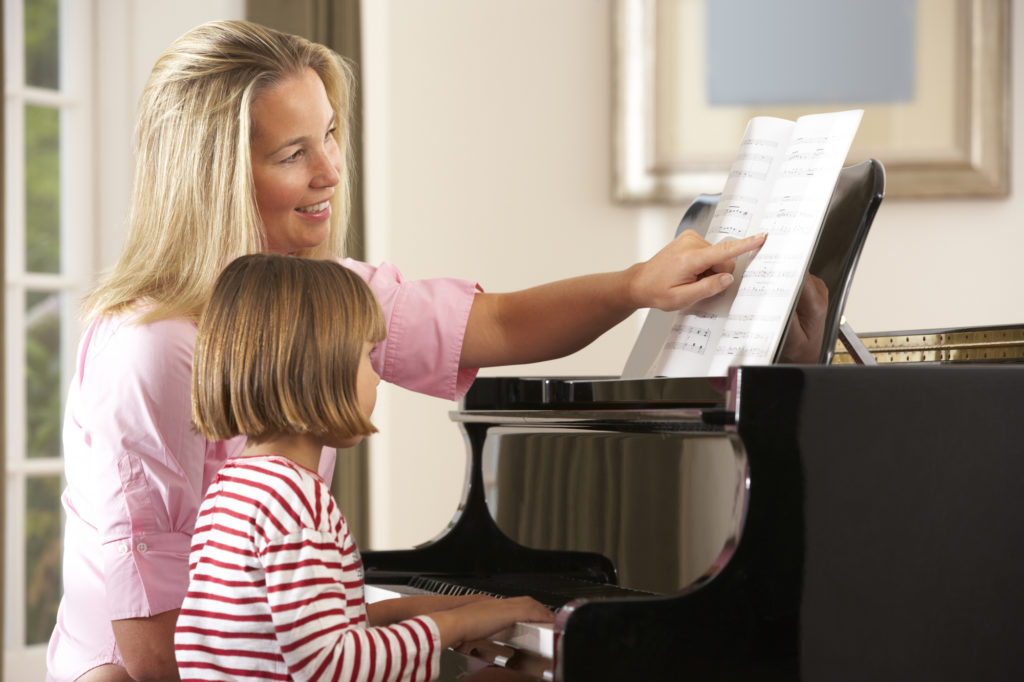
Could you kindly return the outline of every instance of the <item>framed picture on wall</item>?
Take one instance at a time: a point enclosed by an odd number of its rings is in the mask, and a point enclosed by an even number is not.
[[[862,107],[865,115],[847,162],[878,158],[887,169],[887,197],[1004,197],[1009,191],[1009,32],[1010,0],[653,0],[615,0],[614,195],[623,202],[688,202],[699,193],[719,193],[748,119],[765,114],[793,120],[806,114]]]

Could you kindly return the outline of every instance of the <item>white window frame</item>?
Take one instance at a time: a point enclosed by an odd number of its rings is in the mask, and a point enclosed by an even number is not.
[[[133,160],[132,137],[137,101],[153,63],[166,46],[188,29],[203,21],[244,17],[245,0],[177,0],[171,3],[154,3],[149,0],[62,0],[64,26],[74,30],[62,32],[61,66],[63,77],[61,99],[69,109],[62,123],[62,143],[76,142],[75,147],[61,149],[61,211],[64,272],[60,275],[28,275],[23,266],[24,185],[22,181],[23,107],[35,97],[53,96],[23,86],[23,0],[4,0],[4,20],[7,199],[6,204],[5,353],[6,432],[6,503],[4,511],[6,564],[15,570],[4,576],[3,680],[44,678],[46,645],[11,645],[24,640],[24,539],[25,481],[32,476],[63,474],[63,459],[27,460],[24,456],[24,398],[9,393],[9,387],[24,387],[24,339],[13,331],[24,329],[25,289],[55,286],[67,287],[62,334],[62,404],[66,397],[80,333],[78,303],[100,271],[113,266],[120,251],[130,197]]]
[[[93,31],[94,0],[59,0],[61,89],[57,91],[26,86],[24,82],[24,0],[4,0],[6,197],[5,206],[6,385],[6,469],[5,550],[7,559],[4,569],[4,679],[43,679],[46,644],[25,645],[25,537],[26,483],[30,478],[63,475],[63,457],[26,458],[25,409],[25,297],[28,290],[46,290],[62,292],[60,377],[62,406],[73,371],[75,350],[80,332],[78,303],[88,287],[94,267],[95,234],[92,112],[93,108]],[[61,272],[52,274],[26,273],[24,259],[25,201],[24,166],[24,109],[27,104],[60,109],[60,204]]]

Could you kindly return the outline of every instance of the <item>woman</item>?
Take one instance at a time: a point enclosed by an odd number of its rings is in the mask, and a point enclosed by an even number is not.
[[[244,438],[208,442],[191,428],[189,380],[198,318],[222,269],[240,254],[275,252],[324,259],[341,258],[349,203],[348,115],[350,75],[338,57],[327,48],[246,22],[217,22],[197,27],[175,42],[156,63],[140,103],[137,164],[127,240],[119,261],[86,300],[87,329],[81,343],[66,408],[64,442],[68,486],[63,497],[66,512],[64,594],[48,653],[49,680],[176,679],[172,630],[187,588],[189,543],[201,497],[219,468],[244,446]],[[346,259],[342,262],[368,281],[385,312],[389,337],[374,350],[374,367],[384,380],[452,400],[464,394],[479,367],[530,362],[562,356],[581,348],[640,307],[677,309],[724,290],[731,282],[732,258],[761,246],[764,236],[712,246],[687,232],[648,261],[618,272],[580,277],[509,294],[483,294],[472,281],[446,279],[406,282],[390,264],[378,268]],[[335,453],[326,450],[320,461],[320,473],[330,481]]]

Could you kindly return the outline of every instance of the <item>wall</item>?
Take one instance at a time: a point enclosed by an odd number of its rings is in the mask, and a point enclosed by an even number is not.
[[[368,261],[395,261],[409,277],[456,275],[479,280],[489,291],[511,290],[575,274],[621,268],[649,255],[672,234],[683,207],[626,207],[611,203],[611,0],[574,0],[491,3],[457,0],[416,3],[393,1],[366,3],[364,15]],[[863,254],[846,310],[854,328],[865,331],[1024,322],[1024,273],[1014,257],[1024,249],[1024,190],[1017,172],[1008,200],[888,201],[883,204]],[[376,548],[412,546],[443,531],[461,495],[466,457],[461,435],[446,415],[456,405],[385,387],[374,418],[382,432],[372,438],[372,537],[362,543]],[[610,375],[620,372],[642,318],[639,313],[575,356],[536,366],[487,370],[485,374]],[[1012,55],[1013,90],[1024,91],[1021,48]],[[1024,143],[1013,135],[1012,166],[1024,165]],[[1020,21],[1013,28],[1013,46],[1024,46]],[[1024,0],[1012,0],[1013,15],[1024,13]]]

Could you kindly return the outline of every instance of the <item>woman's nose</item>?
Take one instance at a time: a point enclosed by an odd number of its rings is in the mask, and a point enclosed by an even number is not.
[[[331,187],[335,186],[339,183],[341,178],[340,169],[341,162],[340,155],[327,150],[319,154],[315,171],[311,184],[317,187]]]

